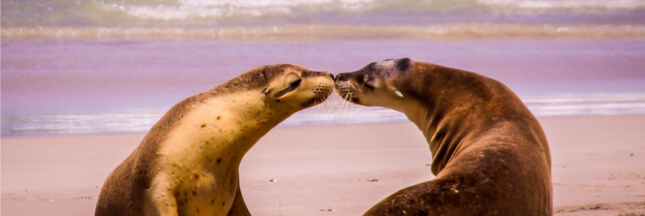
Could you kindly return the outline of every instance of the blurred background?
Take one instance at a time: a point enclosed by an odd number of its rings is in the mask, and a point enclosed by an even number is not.
[[[538,117],[563,116],[645,114],[645,0],[315,0],[28,0],[2,0],[2,84],[2,136],[23,136],[57,134],[79,134],[145,132],[174,104],[184,98],[214,87],[252,68],[266,64],[289,63],[336,73],[356,70],[374,61],[404,57],[472,71],[500,80],[514,90]],[[283,122],[283,126],[407,121],[403,115],[389,110],[351,105],[332,99],[331,102],[303,111]]]

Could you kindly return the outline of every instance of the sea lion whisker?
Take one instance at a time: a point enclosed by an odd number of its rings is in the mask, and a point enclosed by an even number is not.
[[[340,101],[341,109],[339,113],[339,117],[341,121],[346,123],[349,118],[349,116],[352,104],[352,103],[348,101],[353,97],[353,92],[349,91]]]
[[[334,102],[335,98],[336,98],[334,94],[332,94],[333,90],[333,87],[332,89],[328,89],[326,90],[326,94],[329,95],[323,103],[323,107],[325,111],[326,115],[334,117],[335,106],[334,108]]]

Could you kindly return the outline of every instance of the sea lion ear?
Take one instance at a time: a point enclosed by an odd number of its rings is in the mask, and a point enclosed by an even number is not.
[[[396,89],[395,88],[394,93],[395,95],[400,98],[404,98],[404,97],[400,91]]]

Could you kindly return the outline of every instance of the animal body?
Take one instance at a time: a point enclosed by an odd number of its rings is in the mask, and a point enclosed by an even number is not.
[[[423,132],[433,156],[431,170],[436,176],[432,179],[397,191],[370,208],[364,215],[552,215],[551,161],[547,140],[539,123],[517,96],[508,88],[500,82],[474,73],[410,59],[390,59],[372,63],[355,72],[337,74],[335,80],[336,89],[343,98],[356,104],[386,107],[402,112]]]
[[[299,66],[283,64],[258,67],[239,76],[217,87],[190,97],[180,102],[170,109],[151,129],[138,146],[107,178],[100,193],[95,212],[98,215],[250,215],[243,199],[239,185],[238,169],[243,156],[256,142],[272,128],[295,112],[322,102],[330,95],[333,89],[333,76],[328,72],[315,72]]]

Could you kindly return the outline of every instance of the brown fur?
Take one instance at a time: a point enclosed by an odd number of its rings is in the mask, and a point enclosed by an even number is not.
[[[517,96],[500,82],[474,73],[417,61],[408,67],[397,63],[397,68],[404,68],[406,71],[397,71],[386,79],[387,83],[401,92],[404,96],[401,103],[418,103],[427,110],[419,119],[413,119],[426,138],[433,157],[431,171],[436,175],[434,179],[404,188],[382,200],[367,211],[365,215],[552,215],[551,161],[547,141],[539,123]],[[354,81],[366,74],[381,74],[372,66],[355,72],[336,75],[336,82],[347,80]],[[358,99],[351,100],[359,103]]]

